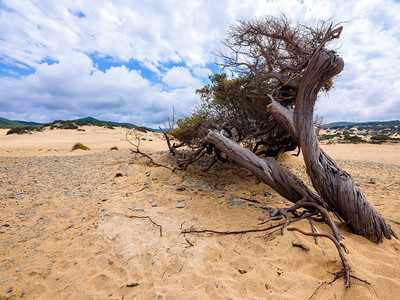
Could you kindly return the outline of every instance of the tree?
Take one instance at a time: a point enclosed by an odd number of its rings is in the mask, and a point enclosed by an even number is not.
[[[332,87],[334,77],[341,72],[344,66],[343,59],[333,50],[326,48],[327,43],[340,37],[343,27],[321,22],[314,28],[301,25],[292,25],[284,15],[278,18],[268,16],[247,21],[240,21],[231,27],[224,42],[228,50],[228,54],[220,54],[224,66],[238,75],[230,80],[224,75],[216,75],[212,78],[212,84],[198,91],[204,100],[204,107],[200,109],[190,118],[180,123],[175,135],[179,140],[189,126],[197,122],[196,126],[190,128],[194,133],[181,140],[188,144],[198,143],[193,152],[181,159],[181,167],[185,168],[205,154],[213,156],[212,164],[219,159],[231,159],[249,170],[263,182],[269,185],[284,197],[294,203],[292,207],[281,211],[287,218],[286,226],[291,222],[287,212],[295,213],[299,208],[305,208],[312,213],[318,213],[330,226],[333,234],[328,237],[337,245],[343,264],[343,273],[346,278],[346,287],[350,284],[349,267],[340,248],[345,248],[341,241],[341,237],[328,212],[329,210],[355,233],[363,236],[376,243],[380,242],[383,237],[389,239],[396,234],[379,213],[370,205],[361,191],[352,180],[349,174],[340,168],[319,146],[314,119],[314,107],[319,91],[329,91]],[[264,135],[258,142],[266,146],[265,153],[269,156],[285,151],[288,145],[298,145],[301,149],[308,174],[317,193],[312,192],[301,180],[270,158],[260,158],[257,151],[250,151],[236,143]],[[278,151],[272,151],[273,144],[278,145]],[[288,230],[300,230],[291,226]],[[310,235],[317,234],[301,232]]]

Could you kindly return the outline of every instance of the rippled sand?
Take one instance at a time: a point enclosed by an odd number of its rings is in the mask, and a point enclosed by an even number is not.
[[[341,262],[334,246],[329,240],[320,240],[316,246],[313,239],[294,232],[249,233],[244,235],[182,234],[181,230],[191,228],[227,231],[266,228],[269,224],[257,225],[270,214],[259,206],[284,207],[290,205],[268,187],[258,183],[249,173],[232,164],[226,165],[218,164],[205,174],[192,166],[185,172],[172,173],[167,169],[148,166],[145,160],[130,153],[124,129],[109,130],[88,127],[85,132],[58,130],[19,136],[5,136],[5,131],[0,131],[0,298],[55,299],[194,299],[308,299],[313,295],[312,299],[397,299],[400,294],[400,241],[388,239],[377,245],[351,233],[338,223],[339,229],[350,252],[347,256],[353,275],[368,281],[371,285],[353,279],[351,289],[345,289],[343,279],[324,285],[317,291],[318,286],[333,279],[332,273],[341,270]],[[356,145],[323,146],[353,178],[373,205],[386,217],[400,221],[400,146],[379,145],[364,149]],[[159,134],[142,134],[142,150],[150,151],[158,162],[168,163],[171,159]],[[280,162],[307,181],[301,159],[285,154]],[[90,147],[91,151],[69,152],[75,142],[81,142]],[[301,221],[295,225],[309,232],[310,228],[308,221]],[[327,225],[315,224],[320,232],[329,232]],[[293,242],[307,246],[311,250],[307,251],[293,246]],[[389,223],[399,235],[400,225]],[[119,150],[109,150],[116,145]]]

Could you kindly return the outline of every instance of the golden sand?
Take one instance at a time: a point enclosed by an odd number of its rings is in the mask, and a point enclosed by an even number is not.
[[[243,198],[257,201],[270,207],[286,207],[288,203],[267,186],[257,183],[253,176],[233,164],[226,165],[218,164],[205,174],[192,166],[185,172],[172,173],[164,168],[148,166],[145,160],[130,153],[131,146],[125,140],[126,129],[118,128],[113,130],[96,127],[84,127],[85,131],[51,130],[30,135],[5,135],[6,130],[0,130],[0,298],[55,299],[308,299],[313,295],[312,299],[400,299],[400,242],[394,239],[375,244],[350,232],[338,223],[339,229],[350,252],[347,256],[353,276],[369,281],[370,285],[353,279],[351,288],[345,289],[343,279],[324,285],[317,291],[318,286],[333,279],[332,273],[341,270],[341,261],[333,244],[328,240],[319,240],[316,246],[313,238],[289,231],[268,233],[261,232],[242,235],[182,234],[180,230],[189,228],[227,231],[266,228],[258,224],[268,216],[257,203],[237,200]],[[323,148],[350,174],[369,200],[385,217],[400,221],[400,146],[386,145],[328,145]],[[158,133],[141,134],[141,150],[151,152],[158,162],[170,161],[165,143]],[[281,159],[281,163],[306,180],[302,159],[286,154]],[[69,151],[77,141],[89,147],[91,151]],[[309,232],[311,225],[305,220],[295,225]],[[320,232],[330,232],[325,224],[315,224]],[[308,246],[309,252],[293,246],[293,242]],[[400,225],[390,224],[400,235]]]

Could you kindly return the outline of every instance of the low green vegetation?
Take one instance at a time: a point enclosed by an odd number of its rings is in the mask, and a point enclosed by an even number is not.
[[[170,131],[169,133],[178,140],[185,143],[189,143],[193,141],[193,140],[197,141],[201,138],[203,133],[200,129],[206,122],[206,116],[199,113],[193,113],[192,116],[177,120],[177,128]]]
[[[400,121],[377,122],[357,123],[333,124],[333,126],[328,125],[324,126],[326,133],[320,136],[320,140],[332,143],[336,142],[339,143],[362,143],[381,144],[387,142],[400,142],[400,138],[397,137],[400,133]]]
[[[86,146],[79,142],[77,143],[73,146],[71,151],[78,150],[78,149],[83,150],[90,150],[90,148]]]
[[[366,143],[366,141],[362,139],[363,138],[357,135],[353,135],[347,134],[345,136],[344,134],[343,141],[347,141],[347,142],[356,144],[359,143]]]
[[[386,135],[380,134],[374,136],[373,137],[372,135],[371,140],[381,141],[396,140],[400,140],[400,138],[393,138]]]
[[[145,133],[148,133],[146,132],[151,131],[149,128],[141,126],[137,127],[135,127],[135,130]]]
[[[56,120],[50,123],[41,124],[39,123],[19,121],[11,121],[7,119],[0,117],[0,128],[11,128],[6,134],[17,134],[30,133],[33,131],[40,131],[44,128],[49,128],[50,130],[59,129],[63,129],[82,130],[78,128],[81,126],[96,126],[103,127],[109,129],[115,129],[115,127],[121,127],[130,129],[134,128],[139,131],[146,133],[149,131],[156,131],[154,130],[143,126],[137,127],[134,124],[113,122],[104,121],[100,121],[93,118],[73,120]]]
[[[43,130],[43,126],[21,126],[19,127],[14,127],[7,131],[6,135],[15,134],[25,134],[30,133],[33,131],[41,131]]]

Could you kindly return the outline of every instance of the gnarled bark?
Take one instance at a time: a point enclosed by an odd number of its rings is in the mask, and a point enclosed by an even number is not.
[[[381,241],[383,236],[389,239],[393,236],[398,237],[381,215],[370,205],[361,191],[352,180],[349,174],[344,171],[327,155],[320,148],[314,127],[313,111],[318,92],[325,81],[341,72],[344,65],[343,60],[333,52],[322,49],[313,56],[302,78],[298,92],[293,117],[287,109],[274,102],[270,105],[269,110],[277,122],[288,131],[301,147],[307,170],[314,187],[329,209],[335,212],[351,229],[355,233],[363,236],[376,243]]]
[[[217,148],[223,152],[230,158],[237,163],[252,172],[259,180],[268,185],[289,201],[296,203],[300,200],[305,200],[323,205],[323,203],[318,196],[313,192],[295,175],[285,169],[273,159],[269,158],[261,158],[257,156],[249,150],[240,146],[231,140],[225,137],[220,133],[216,131],[211,131],[207,137]]]

